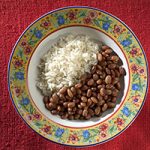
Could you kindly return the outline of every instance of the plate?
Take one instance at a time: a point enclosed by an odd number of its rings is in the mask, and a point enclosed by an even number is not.
[[[104,11],[94,8],[79,6],[75,6],[71,7],[68,7],[55,10],[44,15],[32,23],[22,34],[16,43],[13,49],[8,66],[8,84],[10,96],[16,109],[19,114],[27,124],[30,127],[41,136],[49,140],[60,144],[79,147],[90,146],[106,142],[112,139],[124,131],[132,123],[139,113],[144,104],[145,98],[148,88],[148,70],[146,58],[144,51],[139,41],[133,32],[120,20],[114,16]],[[118,102],[116,108],[105,113],[104,113],[102,117],[95,120],[83,121],[75,121],[63,120],[56,116],[51,115],[44,107],[42,100],[42,96],[36,87],[37,73],[37,66],[39,63],[41,56],[48,51],[50,45],[56,42],[59,37],[70,32],[76,34],[84,34],[101,41],[110,46],[122,59],[124,68],[126,69],[127,74],[124,80],[124,92],[122,97],[118,98]]]

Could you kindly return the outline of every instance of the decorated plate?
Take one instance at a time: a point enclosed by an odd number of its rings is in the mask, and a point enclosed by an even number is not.
[[[14,46],[10,59],[8,67],[8,83],[10,95],[14,105],[19,114],[27,124],[30,127],[37,133],[48,140],[61,144],[72,146],[84,147],[85,146],[90,146],[106,142],[112,139],[124,131],[133,121],[139,113],[144,103],[148,85],[148,69],[145,55],[141,45],[137,38],[134,34],[122,21],[110,14],[101,10],[95,8],[75,6],[76,7],[68,7],[52,11],[44,15],[32,23],[22,34]],[[37,75],[38,73],[37,67],[40,61],[40,58],[49,50],[49,46],[53,43],[55,43],[60,36],[67,33],[82,34],[88,35],[101,41],[110,46],[119,56],[123,60],[123,65],[126,71],[126,75],[124,81],[124,92],[115,109],[109,111],[101,117],[95,120],[81,121],[64,120],[50,114],[45,108],[42,100],[42,96],[36,86]]]

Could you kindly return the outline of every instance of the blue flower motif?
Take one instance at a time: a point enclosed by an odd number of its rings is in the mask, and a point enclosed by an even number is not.
[[[128,107],[125,106],[122,111],[124,115],[128,117],[129,116],[131,112],[129,111]]]
[[[23,98],[22,101],[23,106],[24,105],[28,105],[30,101],[29,100],[28,98]]]
[[[55,133],[55,136],[60,137],[61,137],[64,132],[64,129],[58,128]]]
[[[15,74],[16,78],[20,80],[24,80],[24,73],[20,72],[16,72]]]
[[[137,84],[133,84],[132,86],[132,90],[135,90],[136,91],[140,90],[140,86]]]
[[[132,101],[137,102],[138,102],[138,99],[136,98]]]
[[[125,47],[126,47],[130,45],[131,43],[132,45],[132,41],[127,39],[125,40],[124,40],[120,43]]]
[[[129,30],[127,33],[127,34],[131,34]]]
[[[104,30],[108,30],[109,26],[110,28],[110,23],[109,22],[105,22],[105,24],[104,22],[102,27]]]
[[[63,25],[65,22],[64,17],[62,16],[60,16],[56,19],[58,19],[58,23],[59,25]]]
[[[90,135],[89,131],[88,130],[84,130],[86,131],[83,131],[83,137],[86,139],[88,139]]]
[[[36,30],[35,32],[35,36],[40,39],[43,35],[41,31],[40,30]]]
[[[31,28],[30,32],[33,33],[33,30]]]

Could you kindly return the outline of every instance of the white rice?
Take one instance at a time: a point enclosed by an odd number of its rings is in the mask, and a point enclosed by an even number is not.
[[[89,36],[81,35],[76,36],[74,35],[70,34],[66,36],[63,36],[65,37],[59,39],[57,43],[51,47],[49,51],[43,56],[41,62],[39,66],[39,74],[38,78],[37,85],[42,92],[43,94],[47,95],[54,91],[59,89],[64,86],[71,86],[78,82],[80,77],[86,72],[90,72],[91,65],[93,65],[97,63],[96,54],[99,50],[100,45],[95,42],[88,37]]]

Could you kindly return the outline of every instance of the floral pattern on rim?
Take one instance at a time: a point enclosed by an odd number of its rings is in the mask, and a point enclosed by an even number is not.
[[[29,125],[40,134],[49,139],[56,142],[71,145],[81,145],[79,146],[94,144],[107,140],[114,136],[123,130],[133,119],[136,115],[140,108],[144,100],[144,94],[146,90],[147,84],[147,77],[146,64],[143,53],[138,43],[130,31],[120,22],[106,13],[96,10],[88,8],[67,8],[69,9],[60,10],[46,15],[32,25],[24,34],[15,48],[10,65],[10,71],[9,75],[10,85],[10,91],[16,107]],[[123,50],[126,56],[128,56],[127,59],[130,69],[131,67],[130,73],[131,83],[128,95],[122,107],[118,110],[116,114],[109,119],[99,124],[92,127],[88,127],[83,129],[79,129],[67,128],[57,124],[47,119],[42,115],[38,111],[32,102],[27,90],[26,85],[27,66],[29,61],[29,59],[34,51],[36,46],[40,43],[42,39],[54,31],[63,27],[70,26],[76,24],[81,25],[85,25],[93,28],[98,29],[107,34],[116,41]]]

